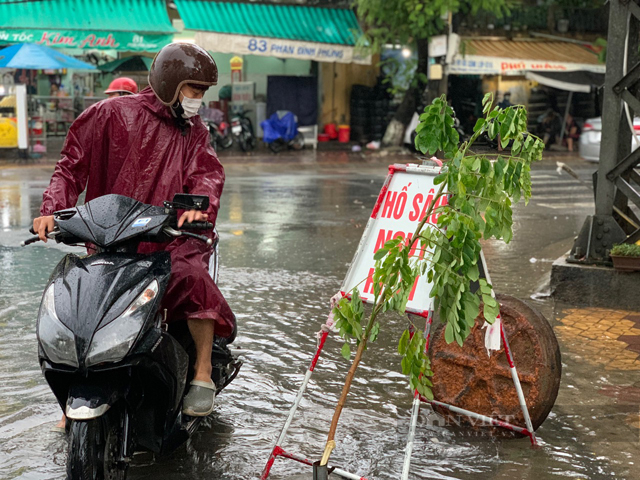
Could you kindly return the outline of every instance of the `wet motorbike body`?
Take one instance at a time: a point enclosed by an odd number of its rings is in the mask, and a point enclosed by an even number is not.
[[[167,455],[189,438],[203,419],[183,415],[181,405],[192,375],[195,349],[185,322],[175,322],[168,329],[165,321],[166,312],[159,307],[171,274],[170,254],[163,251],[145,255],[136,253],[140,241],[162,242],[177,236],[188,235],[212,243],[208,237],[175,229],[177,209],[209,204],[206,197],[180,195],[178,199],[189,204],[165,202],[165,207],[150,206],[120,195],[108,195],[91,201],[83,206],[54,213],[56,230],[52,236],[59,242],[73,244],[89,242],[97,247],[97,253],[88,256],[66,255],[56,267],[45,290],[38,317],[37,331],[40,364],[46,380],[66,415],[69,438],[67,477],[77,479],[125,478],[127,466],[136,450],[141,449]],[[216,338],[212,352],[213,378],[220,392],[235,376],[241,364],[227,349],[233,338]],[[201,223],[188,225],[197,228],[212,228],[211,224]]]

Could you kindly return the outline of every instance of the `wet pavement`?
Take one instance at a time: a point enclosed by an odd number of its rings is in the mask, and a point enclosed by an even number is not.
[[[217,226],[221,236],[222,267],[219,285],[238,317],[240,332],[234,345],[246,361],[240,376],[220,397],[213,419],[184,447],[168,458],[156,459],[146,454],[137,456],[130,471],[131,479],[256,479],[264,464],[315,349],[314,334],[328,312],[328,300],[339,288],[386,174],[386,165],[396,160],[391,156],[307,152],[300,156],[224,158],[227,179]],[[438,426],[427,413],[421,415],[410,479],[464,479],[639,478],[640,317],[634,312],[556,305],[545,296],[552,261],[567,251],[593,205],[591,192],[571,178],[557,175],[555,164],[550,159],[533,168],[534,198],[528,207],[517,205],[514,217],[515,237],[510,245],[490,241],[484,246],[495,289],[528,300],[545,314],[557,333],[563,356],[563,379],[555,408],[538,431],[542,446],[533,450],[526,439],[478,438],[465,429]],[[19,248],[53,170],[51,166],[0,167],[0,479],[64,479],[65,440],[49,431],[60,413],[39,371],[35,333],[35,320],[42,289],[54,265],[70,248],[51,245]],[[412,397],[400,372],[394,342],[405,325],[403,318],[387,318],[379,339],[366,353],[338,428],[338,446],[331,460],[348,470],[373,479],[397,479],[400,475]],[[334,337],[328,343],[285,446],[311,458],[319,457],[348,365],[339,354],[340,344]],[[310,472],[292,461],[276,460],[272,479],[310,478]],[[568,164],[587,180],[595,166],[574,159]]]

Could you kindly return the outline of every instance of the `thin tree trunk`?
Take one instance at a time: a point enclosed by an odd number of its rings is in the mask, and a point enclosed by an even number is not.
[[[411,83],[417,83],[417,86],[408,88],[400,105],[389,125],[383,138],[383,144],[389,146],[398,146],[402,144],[404,133],[414,114],[424,88],[424,84],[420,81]],[[428,38],[417,40],[417,48],[418,60],[416,73],[422,73],[426,75],[428,71]]]

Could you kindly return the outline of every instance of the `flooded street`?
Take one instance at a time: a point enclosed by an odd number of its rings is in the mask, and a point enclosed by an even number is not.
[[[328,301],[339,289],[386,174],[391,157],[365,161],[340,153],[313,161],[273,163],[225,163],[227,178],[217,225],[221,240],[221,269],[219,286],[238,317],[239,336],[233,345],[246,362],[238,378],[220,395],[212,420],[172,456],[155,460],[150,454],[137,455],[129,472],[130,479],[251,479],[260,475],[316,347],[315,333],[328,314]],[[545,295],[552,261],[568,251],[587,214],[593,210],[592,193],[569,177],[557,175],[554,162],[546,161],[533,169],[534,198],[528,207],[519,204],[514,215],[514,240],[509,246],[492,241],[484,246],[495,290],[528,300],[542,311],[557,331],[563,356],[563,378],[555,408],[538,431],[541,447],[532,450],[527,439],[477,438],[467,430],[432,425],[426,407],[419,423],[410,479],[560,479],[640,478],[638,406],[640,402],[640,364],[632,362],[616,364],[606,361],[629,351],[615,338],[606,348],[596,348],[599,339],[577,341],[575,324],[609,317],[610,311],[555,305]],[[65,478],[66,441],[49,429],[61,415],[38,366],[35,323],[42,290],[53,267],[71,248],[42,244],[20,249],[32,218],[38,214],[42,193],[53,170],[49,167],[0,167],[0,479],[44,480]],[[371,479],[399,479],[413,398],[400,369],[395,344],[407,321],[399,317],[387,317],[377,342],[367,350],[341,419],[331,463]],[[348,366],[339,351],[341,344],[334,335],[328,342],[284,447],[316,460],[322,452],[329,424]],[[311,479],[311,470],[291,461],[278,459],[272,471],[272,479]],[[594,166],[576,160],[571,166],[586,180]],[[633,312],[612,312],[623,322],[635,322]]]

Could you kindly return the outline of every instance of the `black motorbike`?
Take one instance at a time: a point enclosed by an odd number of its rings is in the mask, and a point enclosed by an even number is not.
[[[68,442],[67,475],[70,479],[89,480],[124,479],[134,451],[144,450],[167,455],[188,439],[201,423],[203,417],[190,417],[182,414],[182,401],[194,372],[195,348],[185,322],[165,323],[166,311],[159,308],[172,271],[169,252],[161,251],[146,255],[137,253],[139,242],[163,242],[183,236],[196,238],[214,247],[210,271],[215,280],[217,268],[217,240],[185,230],[190,229],[211,230],[214,226],[207,222],[194,222],[177,229],[177,209],[207,209],[209,197],[180,194],[162,207],[147,205],[124,196],[106,195],[78,207],[54,212],[55,228],[47,237],[68,245],[93,244],[97,253],[86,256],[67,254],[55,268],[46,287],[38,315],[37,332],[40,365],[46,380],[67,417]],[[230,339],[216,338],[212,351],[213,379],[219,392],[235,378],[242,363],[227,348],[235,336],[235,331]],[[39,237],[31,237],[23,245],[37,242]]]
[[[237,111],[231,119],[231,130],[232,134],[242,150],[246,152],[255,149],[257,143],[252,122],[251,119],[246,115],[252,111],[246,110],[242,109]]]

